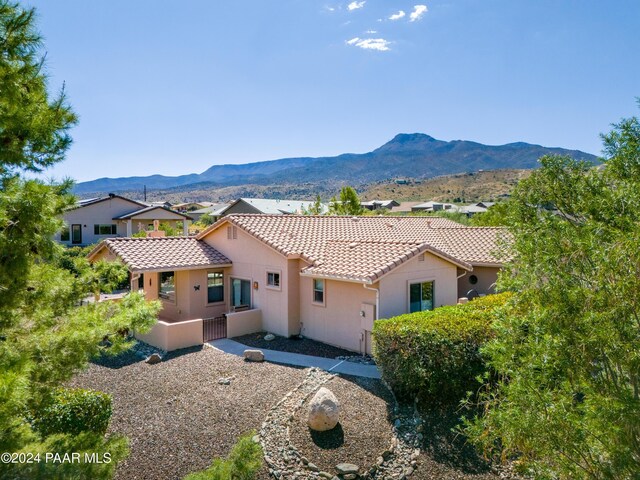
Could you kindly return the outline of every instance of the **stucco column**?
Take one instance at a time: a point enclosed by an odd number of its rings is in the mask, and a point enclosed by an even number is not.
[[[183,234],[185,237],[189,235],[189,221],[185,219],[183,222]]]
[[[127,221],[127,237],[131,237],[132,235],[132,221],[133,220],[129,219]]]

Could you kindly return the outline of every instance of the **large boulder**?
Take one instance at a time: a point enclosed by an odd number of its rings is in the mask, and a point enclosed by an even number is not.
[[[308,425],[312,430],[319,431],[325,431],[333,429],[339,423],[340,405],[334,394],[328,388],[321,387],[314,396],[310,402],[308,420]]]
[[[246,349],[248,350],[244,350],[244,356],[245,360],[253,362],[263,362],[264,360],[264,355],[262,351],[258,350]]]

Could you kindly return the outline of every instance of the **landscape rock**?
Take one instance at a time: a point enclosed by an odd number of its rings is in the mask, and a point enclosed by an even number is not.
[[[333,393],[325,387],[321,387],[316,393],[309,403],[309,409],[308,424],[311,429],[317,431],[327,431],[333,429],[339,423],[340,405],[337,399]]]
[[[162,357],[157,353],[153,353],[147,357],[145,361],[148,364],[152,365],[160,363],[162,361]]]
[[[356,465],[348,463],[341,463],[337,465],[336,466],[336,470],[337,470],[339,474],[345,475],[350,474],[357,474],[360,468]]]
[[[273,341],[275,339],[275,335],[269,333],[265,335],[264,338],[265,341]]]
[[[258,350],[246,349],[248,350],[244,350],[244,356],[245,360],[253,362],[263,362],[264,360],[264,355],[262,351]]]
[[[222,377],[218,379],[218,384],[223,385],[230,385],[231,381],[231,379],[229,378]]]

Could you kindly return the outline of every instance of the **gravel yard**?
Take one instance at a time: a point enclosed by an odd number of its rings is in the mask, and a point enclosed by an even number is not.
[[[118,467],[116,479],[139,480],[180,479],[190,472],[206,468],[215,456],[224,456],[242,433],[252,429],[259,429],[268,409],[303,380],[304,370],[267,363],[245,363],[241,358],[209,348],[197,348],[170,354],[159,364],[150,366],[131,354],[93,364],[84,372],[74,378],[74,386],[97,389],[112,394],[114,409],[109,431],[126,435],[130,439],[131,455]],[[218,385],[218,378],[235,376],[229,385]],[[268,478],[265,471],[260,478]]]
[[[251,363],[211,348],[193,348],[168,354],[159,365],[148,365],[133,353],[127,353],[116,358],[102,359],[74,378],[72,385],[100,390],[112,394],[114,409],[109,431],[125,435],[130,439],[131,454],[118,468],[116,478],[122,480],[181,479],[188,473],[206,468],[216,456],[226,456],[240,435],[252,429],[259,430],[270,409],[305,380],[307,370],[267,363]],[[387,447],[392,434],[391,395],[378,380],[353,377],[335,377],[326,384],[336,395],[342,406],[341,422],[336,429],[321,434],[311,433],[306,424],[307,400],[293,418],[290,433],[291,442],[306,457],[320,468],[335,473],[335,465],[342,462],[353,463],[363,467],[370,466]],[[456,414],[425,414],[422,451],[418,459],[418,467],[409,479],[442,480],[493,480],[510,477],[493,473],[463,441],[450,431],[456,420]],[[270,479],[266,463],[256,478],[263,480]],[[220,378],[231,378],[230,385],[218,384]]]
[[[313,432],[307,427],[308,407],[308,400],[299,410],[292,425],[291,434],[292,443],[299,449],[301,453],[323,471],[334,472],[337,464],[345,462],[354,464],[367,469],[375,463],[377,458],[389,445],[392,435],[391,409],[393,405],[393,399],[390,393],[379,380],[355,377],[343,378],[337,377],[324,385],[335,394],[341,406],[341,419],[338,426],[328,432]]]
[[[267,341],[263,338],[267,332],[258,332],[260,333],[249,334],[233,338],[233,340],[253,348],[266,349],[316,356],[334,359],[340,356],[350,356],[357,355],[357,353],[337,347],[318,342],[307,338],[287,338],[280,336],[275,336],[274,340]]]

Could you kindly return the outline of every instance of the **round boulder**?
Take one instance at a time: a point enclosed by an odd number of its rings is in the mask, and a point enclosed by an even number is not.
[[[332,429],[339,423],[340,405],[334,394],[328,388],[321,387],[314,396],[310,402],[309,408],[308,425],[312,430],[319,431],[327,431]]]

